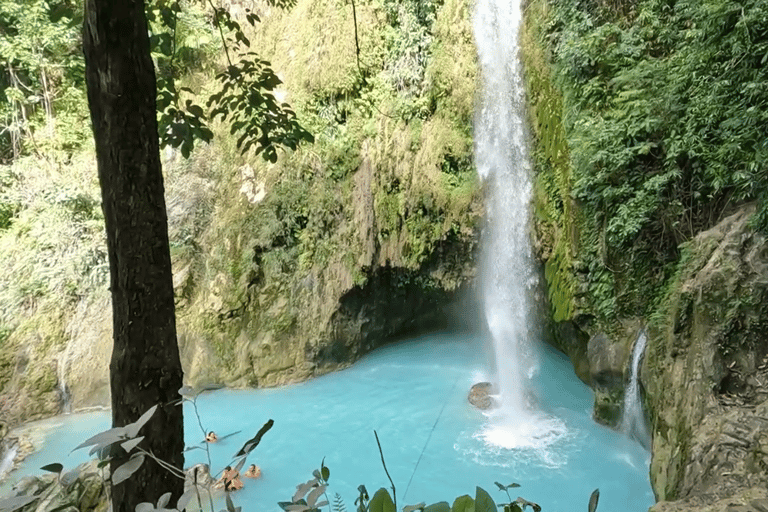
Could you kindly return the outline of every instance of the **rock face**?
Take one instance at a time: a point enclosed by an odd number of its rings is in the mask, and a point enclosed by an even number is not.
[[[472,284],[483,198],[473,161],[471,132],[476,74],[476,54],[471,33],[471,4],[466,0],[431,0],[408,4],[429,16],[401,9],[395,0],[386,0],[398,15],[381,18],[381,6],[367,5],[357,10],[357,24],[376,41],[392,40],[393,30],[426,59],[410,62],[407,83],[392,84],[405,62],[386,62],[388,53],[366,46],[359,62],[349,58],[356,50],[341,38],[323,38],[322,33],[341,33],[354,22],[351,13],[328,0],[299,0],[292,9],[270,11],[270,20],[252,39],[279,72],[296,112],[306,112],[316,142],[282,154],[275,164],[234,150],[234,141],[224,136],[197,148],[185,163],[166,151],[164,167],[178,337],[187,385],[200,386],[218,384],[236,387],[271,386],[298,381],[347,366],[365,353],[393,338],[445,327],[453,320],[446,309]],[[88,210],[63,211],[60,199],[49,205],[42,198],[34,211],[23,210],[0,233],[2,247],[19,247],[20,237],[37,238],[48,208],[62,221],[55,226],[62,243],[45,245],[47,258],[34,267],[28,264],[41,249],[0,254],[6,267],[30,271],[0,274],[0,423],[13,426],[22,421],[109,402],[109,366],[112,326],[108,287],[108,269],[97,186],[84,192]],[[13,196],[47,198],[60,194],[24,189],[25,183],[49,183],[43,177],[18,183]],[[425,40],[411,38],[415,22]],[[91,181],[96,172],[84,164],[89,177],[75,182]],[[392,99],[390,91],[404,88],[402,95]],[[381,94],[370,92],[368,86],[383,87]]]
[[[657,511],[680,510],[762,510],[768,482],[768,314],[768,245],[765,238],[749,229],[748,222],[753,209],[748,206],[695,238],[686,249],[687,255],[668,296],[666,320],[657,328],[649,331],[649,344],[642,376],[646,388],[653,429],[651,481],[660,503],[653,508]]]
[[[479,409],[484,410],[488,409],[494,406],[495,402],[493,398],[489,396],[492,392],[492,385],[488,382],[481,382],[475,384],[472,386],[468,395],[468,400],[471,404]]]

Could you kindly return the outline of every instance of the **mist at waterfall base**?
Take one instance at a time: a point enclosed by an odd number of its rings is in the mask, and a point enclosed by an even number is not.
[[[272,389],[246,390],[221,390],[201,395],[197,401],[203,426],[221,435],[243,431],[210,447],[215,471],[231,463],[233,454],[271,417],[275,424],[246,462],[259,464],[263,471],[262,479],[245,481],[246,487],[232,496],[247,511],[278,510],[277,501],[290,501],[297,484],[308,480],[324,458],[331,471],[329,497],[338,491],[351,511],[359,484],[365,484],[371,494],[380,487],[390,487],[382,466],[373,431],[378,432],[387,466],[396,486],[399,507],[420,502],[450,501],[463,494],[474,495],[476,485],[485,488],[499,504],[507,496],[497,490],[494,481],[521,484],[515,495],[539,503],[545,512],[584,512],[591,491],[600,487],[600,510],[616,512],[642,512],[654,503],[648,476],[648,453],[638,444],[591,421],[592,392],[574,376],[569,359],[544,346],[538,374],[529,381],[541,411],[560,420],[565,431],[555,442],[536,447],[508,449],[487,441],[483,435],[492,420],[467,402],[467,392],[472,384],[483,377],[486,366],[482,348],[486,341],[475,335],[441,333],[386,346],[366,356],[350,368],[300,384]],[[68,469],[87,459],[87,450],[69,451],[89,436],[109,427],[110,415],[107,411],[57,417],[34,426],[42,450],[30,456],[12,477],[43,473],[36,469],[51,462],[62,462]],[[185,430],[187,446],[202,446],[203,436],[192,408],[185,405]],[[206,460],[203,450],[196,449],[185,453],[187,466]],[[9,491],[7,482],[1,492]]]

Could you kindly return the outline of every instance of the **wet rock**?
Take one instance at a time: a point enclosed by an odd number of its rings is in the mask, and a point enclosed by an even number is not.
[[[496,404],[495,400],[490,395],[492,394],[493,390],[491,383],[487,382],[481,382],[473,385],[470,390],[468,397],[468,401],[473,405],[479,409],[484,410],[491,408]]]

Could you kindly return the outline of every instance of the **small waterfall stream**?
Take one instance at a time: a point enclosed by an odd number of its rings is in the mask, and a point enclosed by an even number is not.
[[[4,478],[7,473],[10,472],[13,467],[14,460],[18,452],[18,445],[14,444],[10,447],[6,449],[2,443],[0,443],[0,479]]]
[[[639,378],[639,367],[643,357],[647,341],[647,337],[644,331],[641,331],[634,345],[632,356],[629,381],[625,390],[622,418],[620,430],[629,437],[635,439],[646,448],[650,448],[651,443],[651,439],[647,429],[642,403],[642,398],[640,393]]]

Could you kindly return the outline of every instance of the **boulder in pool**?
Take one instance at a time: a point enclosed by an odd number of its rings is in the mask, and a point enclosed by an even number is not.
[[[479,409],[484,410],[488,409],[496,405],[495,400],[490,396],[493,391],[492,384],[488,382],[479,382],[472,386],[468,395],[468,401],[473,405]]]

